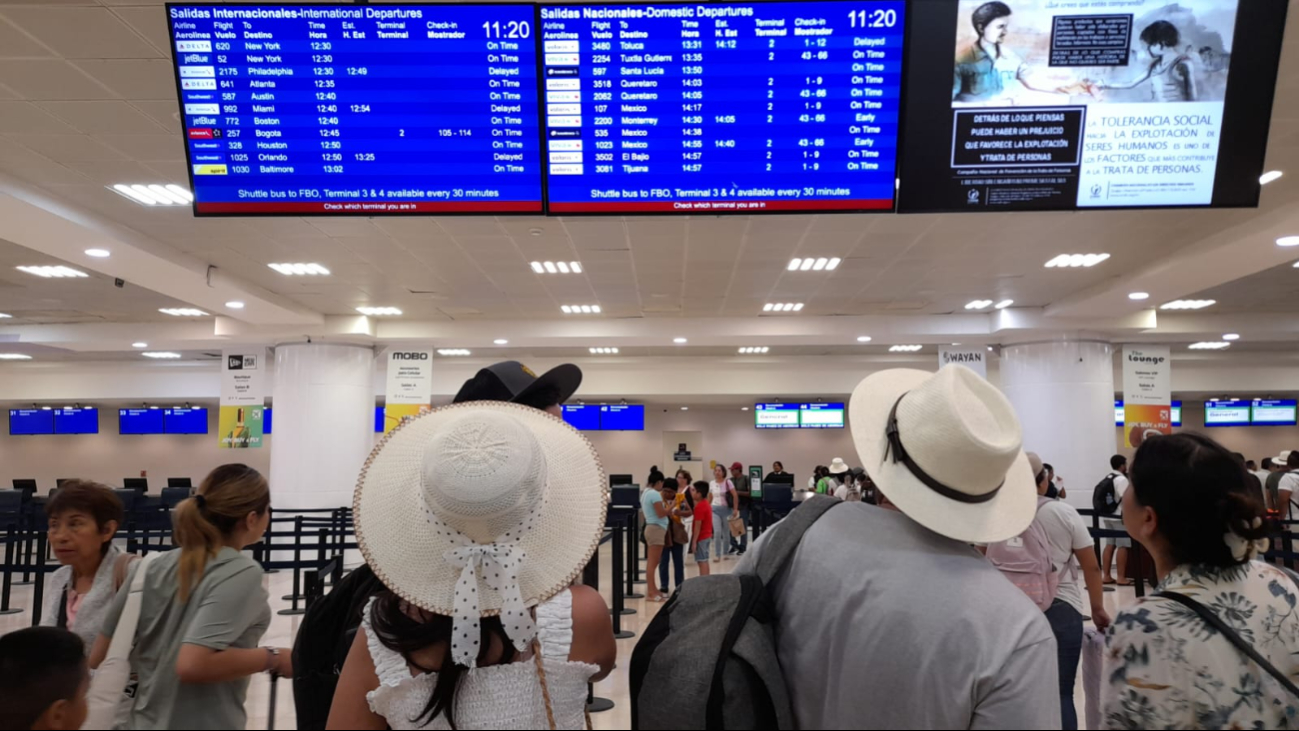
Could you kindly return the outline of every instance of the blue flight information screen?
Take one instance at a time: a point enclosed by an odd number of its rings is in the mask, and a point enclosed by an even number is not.
[[[543,212],[534,5],[494,3],[439,5],[167,5],[196,215],[288,214],[537,213]]]
[[[905,5],[901,0],[836,2],[782,2],[541,6],[538,39],[541,44],[548,160],[547,194],[550,213],[735,212],[845,210],[892,210],[894,206]]]
[[[645,407],[641,405],[607,405],[600,407],[600,429],[606,431],[643,431],[645,427]]]
[[[564,421],[576,429],[584,431],[597,431],[601,429],[600,420],[600,407],[592,405],[564,405],[562,409]]]

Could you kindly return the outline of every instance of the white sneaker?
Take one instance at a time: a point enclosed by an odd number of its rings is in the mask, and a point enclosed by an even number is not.
[[[717,557],[714,557],[713,560],[714,563],[717,563],[721,561],[721,558]]]

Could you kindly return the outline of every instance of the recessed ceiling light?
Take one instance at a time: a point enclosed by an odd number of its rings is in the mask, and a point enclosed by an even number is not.
[[[684,406],[680,408],[683,411],[688,411],[690,407]]]
[[[872,336],[860,336],[856,338],[858,343],[867,343],[872,341]]]
[[[1222,339],[1225,341],[1235,341],[1239,340],[1241,336],[1236,333],[1223,334]]]
[[[601,314],[602,310],[599,305],[563,305],[560,310],[565,314]]]
[[[193,200],[193,196],[190,191],[180,186],[173,184],[160,185],[156,184],[143,185],[139,184],[115,184],[110,189],[136,202],[149,206],[176,206],[189,205]]]
[[[1008,308],[1014,304],[1014,300],[1010,299],[1006,299],[997,303],[994,307],[998,310],[1002,310]]]
[[[394,307],[359,307],[355,309],[361,314],[368,316],[399,316],[403,314],[401,309]]]
[[[1259,181],[1261,185],[1266,185],[1279,179],[1283,176],[1283,172],[1274,170],[1275,171],[1269,171],[1265,173],[1260,177]]]
[[[60,265],[58,266],[21,266],[15,267],[19,270],[32,275],[44,278],[87,278],[89,275],[85,273],[65,266]]]
[[[12,353],[0,353],[0,360],[9,360],[13,361],[24,360],[31,360],[32,356],[24,354]]]
[[[992,306],[993,302],[992,300],[974,300],[965,305],[965,310],[981,310],[986,308]]]
[[[1096,254],[1062,254],[1047,262],[1044,266],[1048,268],[1088,268],[1096,266],[1110,258],[1110,253],[1098,253]]]
[[[93,258],[107,258],[111,256],[111,252],[105,249],[97,248],[86,249],[84,253]]]
[[[795,312],[800,311],[804,308],[804,303],[768,303],[763,307],[763,312]]]
[[[754,346],[752,347],[742,347],[738,349],[738,354],[765,354],[769,352],[769,347]]]
[[[158,312],[176,317],[204,317],[209,314],[199,309],[191,308],[161,308]]]
[[[462,357],[471,355],[471,351],[464,349],[439,349],[437,354],[447,357]]]
[[[133,348],[141,349],[149,347],[149,344],[146,342],[140,341],[132,344]]]
[[[542,274],[546,273],[551,274],[579,274],[583,271],[580,263],[575,261],[563,262],[565,261],[554,262],[548,261],[542,262],[538,261],[534,261],[530,263],[531,268],[535,273]]]
[[[314,263],[271,263],[268,267],[285,276],[327,276],[331,274],[330,270],[321,265]]]
[[[687,343],[689,339],[682,337],[678,337],[673,340],[674,344],[682,345]]]
[[[1220,350],[1228,348],[1231,346],[1231,342],[1215,341],[1211,341],[1209,342],[1201,342],[1192,344],[1188,346],[1188,349],[1197,350]]]
[[[0,319],[8,319],[12,318],[12,315],[7,314],[3,313],[0,313]]]
[[[890,347],[890,352],[917,352],[923,348],[923,345],[895,345]]]
[[[500,346],[506,345],[510,342],[506,339],[496,339],[493,344]]]
[[[224,304],[228,309],[235,309],[237,310],[245,308],[245,303],[241,301],[231,301]]]
[[[1149,293],[1143,292],[1133,292],[1128,295],[1130,300],[1137,301],[1143,301],[1149,299],[1150,296]]]
[[[619,353],[619,349],[615,347],[593,347],[589,349],[590,354],[597,355],[610,355]]]
[[[1286,236],[1277,239],[1276,242],[1278,246],[1285,247],[1292,247],[1299,246],[1299,236]]]
[[[153,359],[178,359],[182,357],[181,354],[173,352],[145,352],[141,354],[145,357]]]
[[[1159,308],[1162,310],[1198,310],[1210,307],[1216,304],[1216,300],[1208,299],[1188,299],[1184,300],[1178,300],[1164,304]]]
[[[747,412],[749,409],[749,407],[745,406],[740,408],[742,409],[740,410]]]

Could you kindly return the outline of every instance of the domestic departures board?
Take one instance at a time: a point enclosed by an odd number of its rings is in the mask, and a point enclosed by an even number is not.
[[[491,4],[347,5],[167,5],[197,215],[303,214],[540,213],[543,208],[533,4]]]
[[[904,1],[837,1],[539,6],[539,33],[545,113],[550,213],[735,212],[843,210],[893,210],[905,15]]]

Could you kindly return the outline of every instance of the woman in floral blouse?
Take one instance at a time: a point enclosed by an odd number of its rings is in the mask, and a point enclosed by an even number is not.
[[[1216,442],[1199,435],[1182,434],[1145,441],[1131,465],[1131,487],[1124,496],[1123,515],[1126,528],[1153,556],[1161,582],[1157,593],[1118,613],[1108,636],[1102,695],[1107,729],[1150,729],[1299,728],[1299,699],[1188,608],[1158,594],[1176,591],[1206,606],[1286,676],[1299,681],[1299,588],[1287,573],[1252,558],[1267,547],[1264,508],[1258,501],[1243,464]]]

